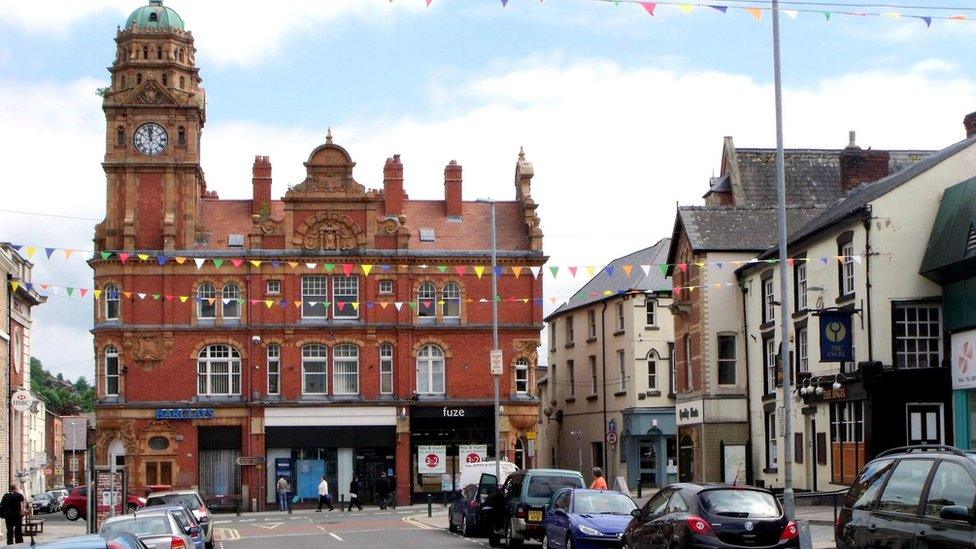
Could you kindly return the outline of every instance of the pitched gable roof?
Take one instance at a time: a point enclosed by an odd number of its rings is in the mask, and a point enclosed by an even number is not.
[[[777,228],[777,211],[775,207],[761,206],[679,206],[672,240],[675,244],[681,231],[685,232],[692,248],[697,252],[708,251],[732,251],[755,252],[764,250],[776,240]],[[796,228],[806,223],[822,212],[824,208],[791,206],[787,210],[787,227]],[[669,255],[669,263],[673,262],[673,256]]]

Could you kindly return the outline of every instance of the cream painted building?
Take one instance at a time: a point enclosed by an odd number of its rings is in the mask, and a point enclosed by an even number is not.
[[[623,477],[629,489],[636,489],[638,478],[644,487],[663,486],[677,480],[677,454],[674,406],[673,337],[671,285],[658,266],[665,261],[670,242],[664,238],[653,246],[614,261],[590,280],[566,303],[546,318],[549,336],[548,374],[539,383],[543,411],[539,428],[538,463],[543,466],[581,470],[587,478],[592,467],[603,467],[612,488],[617,476]]]
[[[755,482],[771,487],[782,487],[785,444],[792,448],[794,488],[801,490],[832,490],[851,483],[862,465],[882,450],[908,444],[952,444],[952,409],[940,286],[918,274],[943,190],[976,175],[976,137],[970,137],[874,183],[861,184],[789,237],[791,355],[787,363],[793,370],[796,386],[791,394],[793,434],[784,440],[782,371],[779,353],[780,282],[778,265],[761,261],[749,263],[737,271],[745,298],[746,352],[749,365],[751,458]],[[828,309],[852,312],[853,362],[821,362],[819,313]],[[775,248],[758,257],[763,260],[776,258]],[[851,147],[851,154],[872,153]]]

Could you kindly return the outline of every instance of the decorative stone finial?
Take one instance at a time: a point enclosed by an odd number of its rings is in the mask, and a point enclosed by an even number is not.
[[[326,144],[331,144],[333,143],[333,139],[331,131],[331,127],[329,127],[327,131],[326,142]]]
[[[524,148],[521,145],[520,148],[519,154],[518,156],[519,160],[524,160],[525,158]]]

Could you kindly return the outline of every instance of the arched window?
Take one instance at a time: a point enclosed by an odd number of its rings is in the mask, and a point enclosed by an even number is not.
[[[202,350],[198,357],[198,395],[239,395],[241,391],[241,356],[237,349],[228,345],[210,345]]]
[[[119,125],[116,129],[116,142],[117,146],[125,146],[126,142],[125,130],[124,126]]]
[[[141,73],[137,73],[136,76],[136,81],[137,85],[141,84],[142,80],[142,75]]]
[[[178,51],[178,59],[181,64],[184,60],[184,51],[181,47]]]
[[[647,355],[648,387],[648,391],[655,391],[659,389],[658,382],[657,364],[659,359],[657,351],[652,349]]]
[[[163,86],[168,86],[168,75],[165,73],[163,73],[162,76],[162,82]]]
[[[178,126],[178,137],[177,142],[178,146],[186,146],[186,130],[184,126]]]
[[[276,344],[272,344],[267,347],[267,358],[268,384],[267,393],[270,395],[276,395],[280,393],[280,347]]]
[[[186,89],[185,88],[185,78],[181,76],[179,79],[179,88],[182,90]]]
[[[222,315],[224,319],[239,319],[241,316],[241,306],[240,302],[241,296],[241,289],[236,283],[228,283],[223,287],[222,294]]]
[[[149,15],[149,21],[153,22],[157,22],[158,20],[158,13],[154,12],[151,12]]]
[[[442,316],[446,319],[456,319],[460,318],[460,312],[461,292],[458,284],[451,282],[444,285],[443,290],[443,303]]]
[[[388,343],[383,343],[380,348],[380,394],[393,394],[394,346]]]
[[[157,59],[162,61],[163,57],[163,51],[162,47],[158,46],[157,49]],[[156,14],[154,12],[151,16],[151,17]]]
[[[351,344],[341,344],[333,347],[333,373],[334,377],[333,394],[338,395],[353,395],[359,393],[359,348]]]
[[[326,346],[317,344],[303,346],[302,354],[303,394],[317,394],[322,395],[327,394],[328,384],[328,350]]]
[[[120,374],[118,349],[114,346],[109,346],[105,348],[104,356],[105,374],[105,396],[118,396],[119,392],[119,386]]]
[[[439,347],[435,345],[425,345],[419,351],[417,361],[417,392],[420,394],[445,394],[445,359],[443,350]]]
[[[198,319],[214,319],[216,316],[216,291],[214,285],[210,283],[204,283],[199,286],[197,291],[198,313]]]
[[[126,88],[126,78],[124,74],[122,74],[120,80],[120,89],[125,90]]]
[[[529,375],[529,361],[525,357],[516,359],[515,368],[515,391],[517,395],[528,395]]]
[[[144,45],[142,49],[143,49],[143,59],[148,59],[149,57],[149,47]]]
[[[104,287],[105,303],[105,321],[114,321],[119,319],[120,313],[120,294],[118,286],[111,284]]]
[[[418,316],[422,318],[434,318],[436,315],[436,289],[433,283],[425,282],[419,287],[418,294]]]

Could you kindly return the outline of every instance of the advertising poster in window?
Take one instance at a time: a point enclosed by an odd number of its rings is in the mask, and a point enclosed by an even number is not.
[[[113,515],[121,515],[125,513],[126,493],[126,487],[124,469],[115,470],[101,466],[95,473],[96,479],[95,504],[96,508],[95,521],[95,530],[98,531],[105,520]],[[113,504],[115,508],[113,514],[112,510]]]
[[[418,447],[418,473],[426,475],[431,474],[435,474],[439,475],[447,472],[446,465],[446,446],[442,445],[422,445]]]
[[[963,332],[951,334],[951,363],[952,385],[954,390],[976,388],[976,359],[974,355],[976,351],[976,329]]]
[[[459,456],[461,463],[477,463],[485,460],[487,456],[487,445],[483,444],[461,444],[459,447]]]

